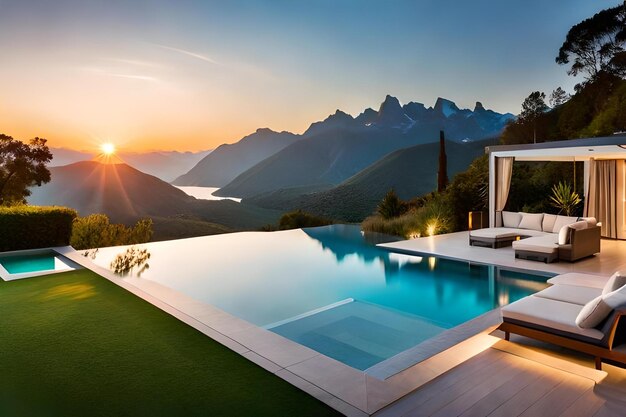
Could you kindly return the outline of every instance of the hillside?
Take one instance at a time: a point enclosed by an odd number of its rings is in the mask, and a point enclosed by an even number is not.
[[[236,176],[245,171],[259,162],[298,140],[301,137],[288,132],[275,132],[269,129],[258,129],[256,132],[243,138],[238,143],[221,145],[201,160],[187,172],[174,180],[172,184],[183,186],[197,186],[220,187],[233,180]]]
[[[212,151],[188,152],[164,151],[156,151],[154,152],[120,152],[118,155],[120,159],[129,165],[143,172],[157,177],[167,182],[171,181],[194,166]],[[53,159],[50,166],[62,166],[83,161],[88,161],[94,159],[97,155],[93,153],[77,151],[63,148],[51,148]]]
[[[450,100],[439,98],[433,108],[426,108],[423,104],[412,102],[402,106],[395,97],[387,96],[377,112],[369,109],[356,118],[339,111],[324,121],[313,124],[305,134],[305,138],[290,145],[244,172],[218,191],[216,195],[248,198],[256,195],[292,187],[331,187],[339,184],[391,152],[412,146],[437,141],[440,129],[444,130],[450,142],[474,141],[497,135],[513,116],[508,114],[500,114],[484,108],[481,103],[477,103],[474,110],[460,109]]]
[[[301,209],[308,212],[338,220],[353,222],[359,222],[372,213],[387,191],[393,188],[402,199],[409,199],[426,194],[436,189],[439,143],[429,143],[395,151],[333,188],[324,191],[303,193],[295,189],[285,189],[253,197],[244,201],[264,207],[285,210]],[[448,174],[450,178],[466,169],[474,158],[484,153],[484,147],[498,141],[494,139],[467,143],[446,142],[446,152],[448,156]]]
[[[94,161],[84,161],[60,167],[51,167],[52,182],[40,187],[34,187],[28,200],[30,204],[45,205],[62,205],[74,208],[83,216],[93,213],[105,213],[113,222],[130,223],[142,217],[160,218],[155,223],[155,232],[162,233],[156,228],[161,224],[167,226],[167,234],[172,235],[178,234],[176,222],[193,232],[193,223],[199,221],[214,223],[209,230],[218,230],[224,227],[231,230],[256,229],[266,224],[275,222],[279,215],[277,212],[234,202],[229,200],[219,201],[196,200],[175,187],[153,176],[144,173],[125,164],[104,164]]]

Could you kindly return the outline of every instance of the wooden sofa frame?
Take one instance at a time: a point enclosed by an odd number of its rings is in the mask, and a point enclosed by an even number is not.
[[[616,334],[621,317],[626,317],[626,309],[616,311],[610,328],[606,347],[589,343],[548,332],[548,331],[539,330],[508,322],[504,322],[497,328],[505,333],[505,340],[509,341],[511,333],[559,346],[590,355],[595,358],[595,369],[602,370],[602,360],[618,363],[626,367],[626,350],[622,351],[616,351],[613,346],[615,342]]]

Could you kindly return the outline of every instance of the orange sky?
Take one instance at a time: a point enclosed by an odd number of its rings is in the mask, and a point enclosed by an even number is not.
[[[570,93],[577,80],[566,75],[566,68],[554,64],[554,57],[570,26],[615,2],[611,0],[571,0],[567,5],[535,0],[527,2],[463,2],[443,0],[437,2],[354,0],[337,2],[191,1],[109,2],[74,0],[0,0],[0,132],[24,140],[37,136],[48,138],[50,146],[95,151],[101,143],[112,142],[122,151],[171,150],[204,150],[235,141],[261,127],[302,133],[313,121],[321,120],[339,108],[355,116],[367,107],[377,108],[387,93],[398,97],[402,103],[414,100],[432,106],[438,96],[453,100],[462,108],[473,108],[475,100],[496,111],[518,113],[523,99],[533,90],[550,91],[560,85]]]

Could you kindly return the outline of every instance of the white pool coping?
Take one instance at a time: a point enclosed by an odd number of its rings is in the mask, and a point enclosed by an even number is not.
[[[9,256],[17,256],[41,254],[54,253],[55,255],[55,268],[50,270],[45,270],[21,273],[13,274],[8,272],[0,262],[0,279],[6,281],[10,281],[47,275],[70,271],[82,268],[80,265],[68,259],[55,249],[53,248],[43,248],[41,249],[34,249],[11,251],[1,253],[2,257]]]
[[[480,331],[449,348],[403,370],[394,367],[392,375],[386,378],[382,377],[387,371],[378,367],[374,375],[353,368],[304,346],[231,315],[213,306],[201,302],[155,282],[139,278],[122,278],[95,264],[69,246],[53,249],[72,261],[98,274],[196,329],[244,357],[276,375],[347,416],[365,416],[373,414],[475,355],[489,348],[501,339],[488,335],[496,326]],[[400,357],[406,363],[407,357]]]

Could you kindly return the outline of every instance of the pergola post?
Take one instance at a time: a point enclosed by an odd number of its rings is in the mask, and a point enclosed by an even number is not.
[[[489,187],[488,191],[489,193],[488,197],[489,219],[489,227],[495,227],[496,217],[495,209],[496,201],[495,195],[496,191],[495,189],[496,187],[496,158],[494,153],[489,153]]]

